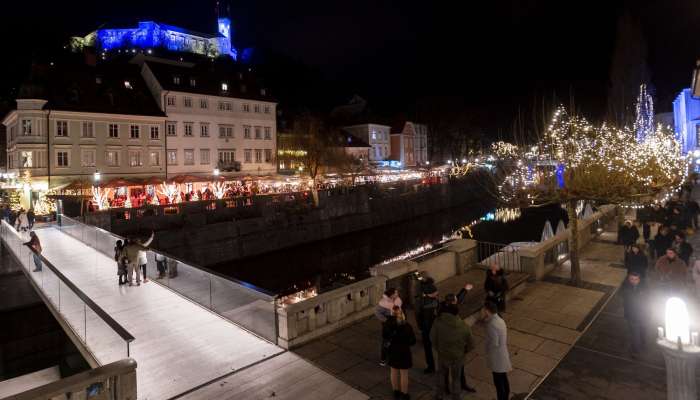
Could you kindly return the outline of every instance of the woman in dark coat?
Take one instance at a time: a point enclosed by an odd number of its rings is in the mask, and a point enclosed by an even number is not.
[[[486,278],[484,286],[487,295],[486,300],[496,304],[500,313],[505,312],[506,304],[506,294],[508,290],[508,284],[506,279],[504,270],[502,270],[498,264],[494,263],[486,273]]]
[[[400,307],[396,306],[393,309],[393,316],[389,318],[384,325],[383,334],[384,341],[387,348],[387,362],[390,367],[390,377],[393,391],[395,399],[409,399],[408,390],[408,372],[412,365],[412,357],[410,347],[416,343],[415,335],[411,325],[407,322],[403,313]]]
[[[648,258],[646,254],[642,251],[639,245],[633,244],[630,249],[630,251],[626,253],[625,262],[625,266],[627,270],[628,274],[633,273],[633,272],[639,275],[643,282],[644,280],[645,282],[648,265]]]

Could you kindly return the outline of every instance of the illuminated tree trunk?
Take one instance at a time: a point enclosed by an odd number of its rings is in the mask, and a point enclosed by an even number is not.
[[[581,282],[579,257],[578,222],[576,211],[577,200],[569,200],[566,204],[567,212],[569,220],[569,228],[570,232],[569,241],[569,258],[571,269],[571,283],[576,286],[580,286]]]

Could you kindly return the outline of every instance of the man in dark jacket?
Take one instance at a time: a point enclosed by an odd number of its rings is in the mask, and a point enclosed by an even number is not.
[[[693,248],[690,244],[686,242],[684,233],[679,233],[675,235],[674,243],[672,247],[675,249],[680,259],[684,261],[686,265],[690,265],[689,260],[693,252]]]
[[[419,299],[417,299],[418,308],[417,309],[417,320],[419,327],[424,348],[425,356],[427,367],[424,371],[427,375],[435,372],[435,364],[433,354],[433,346],[430,335],[437,313],[438,303],[438,291],[433,279],[427,275],[420,280],[420,288]]]
[[[647,302],[646,292],[638,273],[634,272],[630,272],[622,288],[624,312],[624,316],[627,321],[631,340],[631,353],[635,359],[645,346],[644,328],[645,324],[645,315],[649,312]]]
[[[449,310],[451,306],[460,306],[464,301],[468,292],[473,289],[473,285],[467,282],[464,287],[460,289],[457,295],[452,294],[448,294],[445,296],[445,300],[440,306],[438,312],[438,316],[447,310]],[[462,390],[472,393],[476,392],[476,389],[468,385],[466,381],[466,376],[463,367],[462,369],[460,378],[460,382]],[[450,395],[450,386],[449,377],[445,376],[445,385],[446,393]]]
[[[671,247],[673,241],[673,237],[669,234],[669,228],[666,226],[660,226],[658,232],[654,239],[654,247],[655,253],[654,257],[658,259],[664,255],[667,249]]]
[[[632,222],[628,220],[624,225],[619,228],[618,234],[618,238],[619,242],[625,246],[625,250],[629,250],[629,247],[636,242],[640,235],[637,227],[632,224]]]
[[[644,280],[646,279],[646,274],[648,266],[648,258],[640,248],[640,246],[636,244],[631,246],[630,251],[625,254],[625,266],[628,273],[635,272]]]
[[[450,394],[452,399],[462,399],[460,387],[460,375],[463,368],[465,352],[473,347],[472,337],[470,328],[458,315],[458,307],[454,304],[449,304],[444,307],[442,312],[435,322],[430,334],[431,340],[438,352],[439,372],[436,383],[437,398],[443,398],[444,390],[444,384],[446,377],[451,377]]]

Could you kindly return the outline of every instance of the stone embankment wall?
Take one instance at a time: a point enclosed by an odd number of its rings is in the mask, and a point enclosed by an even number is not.
[[[285,201],[279,196],[260,196],[250,199],[224,200],[188,203],[170,207],[158,206],[145,209],[113,210],[89,214],[84,217],[85,222],[123,236],[146,232],[152,230],[157,232],[153,247],[180,258],[205,266],[269,252],[406,220],[452,207],[487,196],[486,185],[493,181],[478,172],[465,178],[432,185],[410,184],[395,184],[390,188],[357,187],[349,189],[320,191],[317,207],[309,197],[299,197],[292,201]]]

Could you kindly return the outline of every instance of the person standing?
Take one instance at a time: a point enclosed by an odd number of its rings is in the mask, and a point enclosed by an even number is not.
[[[666,254],[659,258],[656,263],[655,268],[661,284],[670,288],[681,289],[685,287],[687,272],[687,266],[678,256],[676,252],[673,248],[666,249]]]
[[[638,244],[635,244],[630,247],[630,251],[626,253],[625,260],[625,266],[628,273],[634,272],[638,274],[643,280],[646,279],[646,274],[648,266],[648,259]]]
[[[154,232],[153,232],[147,241],[142,243],[135,239],[129,239],[129,243],[125,247],[126,256],[129,261],[128,280],[129,286],[133,286],[133,276],[135,271],[136,279],[136,285],[139,286],[141,282],[140,271],[142,267],[139,264],[140,260],[139,253],[148,250],[147,245],[153,240]],[[143,269],[145,273],[145,268],[143,268]]]
[[[487,295],[486,301],[491,301],[497,305],[499,312],[505,312],[506,306],[506,296],[508,289],[508,284],[505,275],[505,271],[496,263],[492,263],[486,273],[486,277],[484,285],[484,288]]]
[[[27,215],[26,211],[22,208],[17,219],[17,222],[18,226],[17,230],[21,232],[27,232],[29,228],[29,224]]]
[[[382,324],[382,332],[383,332],[387,322],[393,315],[393,309],[395,306],[402,307],[402,301],[399,296],[399,291],[395,288],[387,288],[375,309],[375,316]],[[386,366],[387,356],[387,344],[382,333],[382,337],[380,352],[380,366]]]
[[[154,233],[153,231],[149,239],[141,244],[143,248],[139,250],[138,255],[138,259],[139,265],[142,270],[143,278],[144,283],[150,282],[147,276],[147,263],[148,263],[146,250],[147,252],[147,248],[154,239]]]
[[[620,243],[624,245],[625,250],[629,250],[629,248],[632,244],[636,243],[640,235],[637,227],[633,225],[631,221],[627,220],[624,225],[619,228],[618,235],[618,239]]]
[[[496,304],[492,302],[487,302],[482,310],[482,318],[486,324],[486,331],[485,350],[487,365],[492,370],[493,381],[496,388],[497,396],[497,400],[508,400],[510,392],[509,383],[507,373],[512,370],[512,367],[507,346],[507,327],[505,322],[498,314],[498,308]]]
[[[438,311],[438,316],[444,312],[446,306],[453,305],[457,307],[464,302],[466,295],[473,287],[473,285],[467,282],[464,287],[460,289],[457,295],[451,294],[452,293],[445,295],[445,300],[441,305]],[[465,372],[463,367],[460,373],[460,384],[462,390],[471,393],[475,393],[476,389],[468,385],[466,381],[466,377]],[[450,385],[449,378],[447,375],[444,383],[446,391],[449,395],[450,391]]]
[[[677,256],[687,264],[685,265],[689,265],[689,261],[691,256],[693,252],[693,248],[690,244],[686,242],[685,234],[681,233],[677,233],[674,238],[674,241],[672,247],[676,250]]]
[[[38,272],[42,271],[42,262],[39,256],[42,251],[42,247],[39,239],[35,232],[33,231],[29,232],[30,238],[29,242],[23,243],[34,251],[32,253],[34,263],[36,268],[32,272]]]
[[[674,238],[670,235],[670,231],[668,227],[661,225],[659,228],[657,233],[654,238],[654,248],[655,252],[654,257],[657,259],[665,254],[666,250],[671,247]]]
[[[407,400],[410,399],[408,392],[409,379],[408,372],[412,365],[412,355],[410,347],[416,344],[416,338],[413,330],[411,326],[406,320],[405,315],[400,306],[394,306],[392,310],[392,316],[388,318],[383,327],[383,337],[384,341],[387,345],[387,362],[390,368],[390,378],[394,396],[395,399]]]
[[[165,277],[167,265],[167,261],[165,256],[159,253],[155,253],[155,259],[158,272],[158,276],[157,279],[161,279]]]
[[[36,218],[33,208],[30,208],[27,213],[28,225],[28,229],[32,231]]]
[[[641,279],[640,274],[632,270],[628,276],[622,287],[624,314],[629,329],[631,341],[631,354],[634,359],[639,355],[645,346],[644,327],[644,317],[647,312],[646,295]]]
[[[426,363],[427,367],[424,371],[425,374],[431,374],[435,372],[435,363],[433,355],[433,344],[431,341],[431,332],[437,313],[438,303],[438,291],[436,286],[432,277],[427,276],[420,279],[420,290],[418,302],[417,317],[418,322],[424,349]]]
[[[128,261],[125,250],[124,251],[125,246],[121,240],[117,240],[114,249],[114,258],[117,263],[118,282],[119,286],[127,283],[127,267]]]
[[[445,304],[440,315],[436,319],[430,334],[431,340],[437,350],[438,356],[438,374],[436,378],[436,398],[442,398],[445,390],[445,380],[449,379],[450,384],[449,386],[451,399],[462,400],[460,385],[460,377],[464,364],[464,356],[466,352],[470,351],[473,346],[471,331],[469,327],[458,315],[458,308],[456,304]]]

